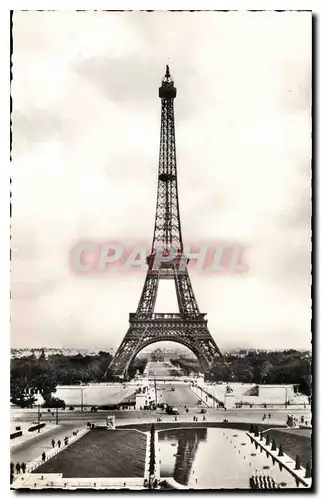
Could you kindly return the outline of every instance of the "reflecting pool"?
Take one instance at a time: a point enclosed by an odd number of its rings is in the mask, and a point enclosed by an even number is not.
[[[178,428],[158,432],[158,447],[161,478],[172,478],[179,484],[190,488],[211,489],[250,489],[249,479],[254,474],[269,475],[284,488],[296,488],[295,478],[283,468],[281,471],[276,461],[274,466],[271,458],[267,458],[265,453],[256,448],[251,442],[245,431],[229,429],[209,428]]]

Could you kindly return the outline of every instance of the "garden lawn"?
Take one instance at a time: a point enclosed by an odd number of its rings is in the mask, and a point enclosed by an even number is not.
[[[269,435],[271,441],[274,437],[278,447],[282,443],[283,451],[294,460],[296,460],[296,456],[299,455],[302,467],[306,467],[307,462],[311,462],[312,458],[312,452],[311,431],[307,429],[272,429],[267,432]],[[266,436],[266,433],[263,435]]]
[[[133,430],[118,430],[94,429],[90,432],[49,460],[33,472],[40,473],[62,473],[65,478],[76,477],[144,477],[146,450],[146,436],[140,432]]]

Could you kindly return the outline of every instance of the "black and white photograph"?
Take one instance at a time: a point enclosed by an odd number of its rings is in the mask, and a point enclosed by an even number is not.
[[[226,490],[234,492],[249,490],[313,490],[315,467],[312,436],[312,383],[312,250],[312,45],[313,17],[311,11],[31,10],[11,11],[10,312],[10,489],[55,491],[76,490],[181,490]]]

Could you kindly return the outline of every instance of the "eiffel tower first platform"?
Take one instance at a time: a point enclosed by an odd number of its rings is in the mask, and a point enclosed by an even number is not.
[[[159,96],[161,100],[161,129],[156,213],[152,248],[147,260],[148,268],[144,286],[136,312],[129,315],[129,328],[109,367],[117,375],[127,378],[127,371],[131,362],[143,348],[155,342],[164,341],[172,341],[180,343],[190,349],[196,356],[203,371],[207,371],[216,357],[223,358],[220,351],[209,332],[205,313],[200,313],[190,280],[187,267],[188,259],[181,263],[184,258],[179,209],[177,177],[175,135],[174,112],[174,100],[177,92],[168,67],[159,91]],[[160,279],[174,280],[176,294],[180,313],[154,313]],[[171,248],[171,255],[176,254],[171,260],[156,265],[156,256],[163,256],[170,255]]]

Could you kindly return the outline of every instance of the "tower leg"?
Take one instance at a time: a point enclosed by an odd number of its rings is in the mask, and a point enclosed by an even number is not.
[[[129,365],[142,349],[156,342],[163,341],[169,341],[176,342],[186,347],[195,355],[199,362],[202,371],[205,372],[209,370],[214,360],[222,357],[221,353],[211,336],[204,321],[198,322],[192,327],[188,321],[177,324],[166,322],[159,324],[152,320],[150,321],[145,321],[140,325],[131,325],[113,359],[109,367],[117,375],[126,377]]]

